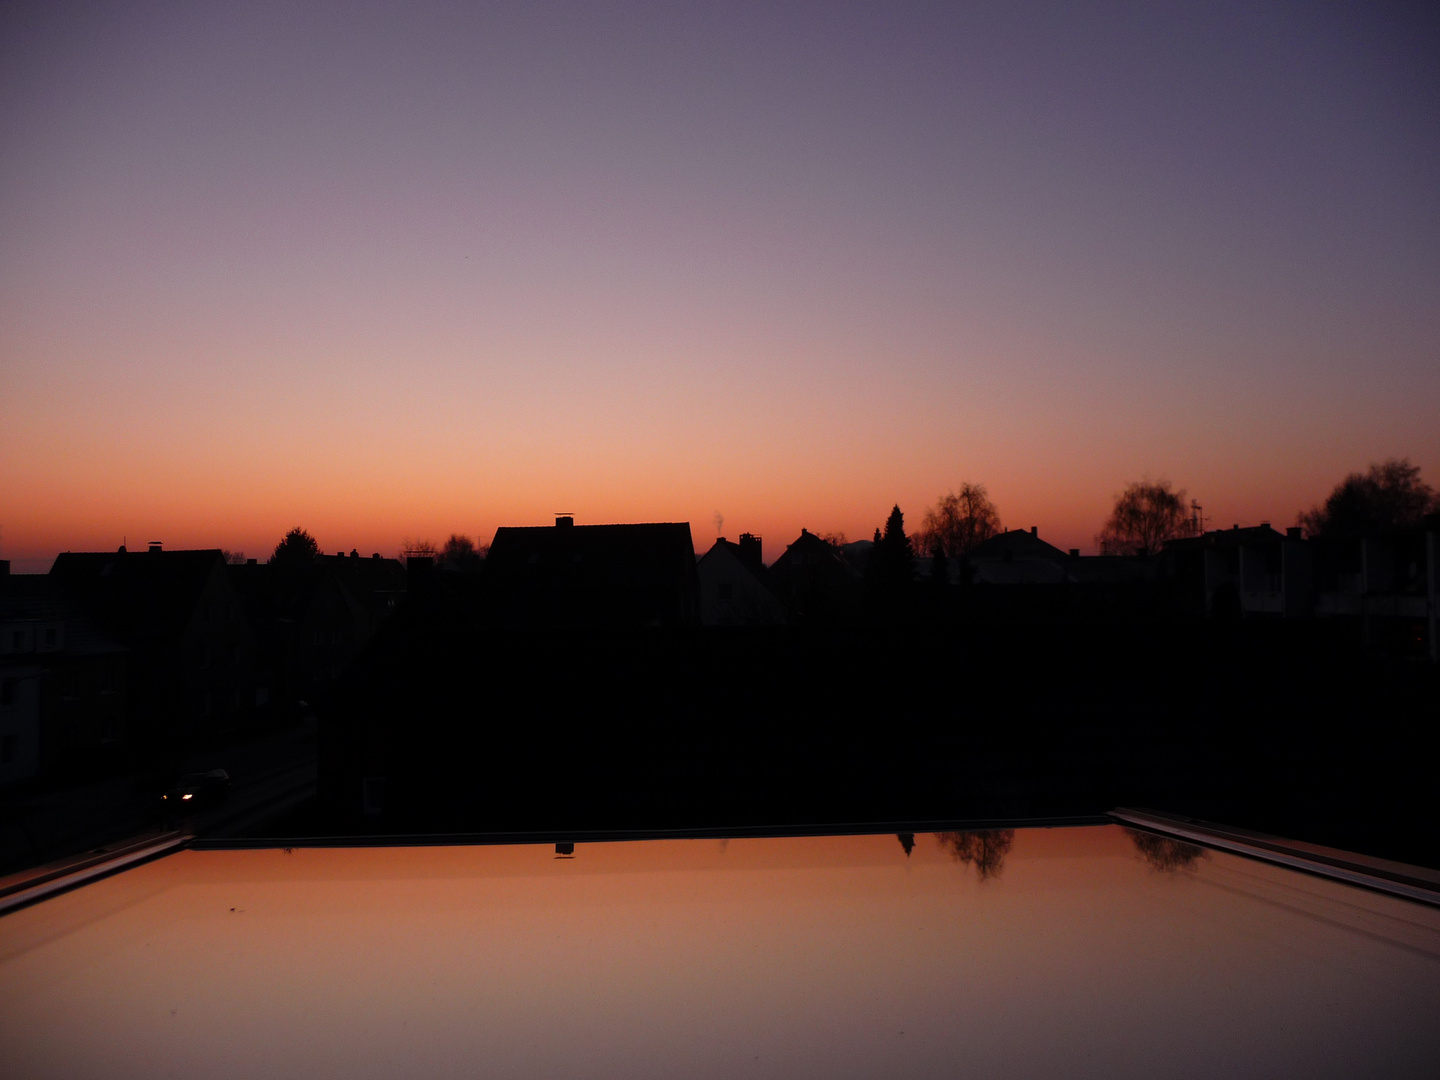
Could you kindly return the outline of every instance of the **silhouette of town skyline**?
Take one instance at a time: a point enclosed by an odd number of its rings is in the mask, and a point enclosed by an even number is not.
[[[1307,787],[1310,777],[1284,764],[1283,737],[1300,714],[1330,720],[1343,700],[1390,700],[1397,732],[1434,699],[1437,523],[1434,493],[1407,462],[1387,462],[1344,478],[1302,526],[1205,529],[1195,504],[1163,482],[1137,482],[1119,496],[1098,556],[1054,547],[1033,528],[1007,529],[980,484],[940,498],[913,527],[897,505],[869,539],[802,531],[767,565],[760,536],[721,537],[697,553],[689,523],[588,524],[562,513],[550,526],[500,527],[487,545],[456,534],[443,544],[411,540],[404,560],[356,551],[325,553],[303,528],[290,529],[265,560],[216,549],[63,552],[44,575],[0,573],[0,789],[23,795],[78,778],[137,775],[137,790],[158,791],[183,767],[219,769],[233,746],[310,731],[319,758],[317,795],[306,811],[319,831],[449,830],[796,819],[806,813],[846,820],[1095,813],[1119,803],[1191,801],[1217,819],[1234,800],[1263,817]],[[1227,762],[1208,727],[1246,733],[1258,752]],[[12,861],[34,854],[34,829],[15,825],[6,840]],[[957,774],[915,775],[927,743]],[[1064,745],[1097,763],[1089,772],[1052,757]],[[988,847],[954,849],[987,875]],[[1339,808],[1317,813],[1311,791],[1305,821],[1338,823]],[[1262,797],[1246,770],[1280,770]],[[957,781],[988,761],[995,779]]]

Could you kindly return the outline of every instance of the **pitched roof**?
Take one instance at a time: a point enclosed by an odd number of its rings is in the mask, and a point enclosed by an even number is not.
[[[1067,564],[1070,558],[1068,553],[1040,539],[1035,532],[1017,528],[1000,533],[982,542],[970,551],[969,558],[976,561],[994,560],[1043,559]]]
[[[686,625],[698,622],[698,576],[689,523],[643,523],[603,525],[560,525],[545,527],[503,527],[497,530],[485,562],[482,581],[488,612],[503,621],[545,625]]]
[[[1165,549],[1178,551],[1207,547],[1229,547],[1253,545],[1259,543],[1278,543],[1286,539],[1285,535],[1276,530],[1268,522],[1257,526],[1241,527],[1237,526],[1227,529],[1210,530],[1199,536],[1182,537],[1166,542]]]
[[[801,567],[814,571],[853,574],[850,566],[830,542],[802,527],[801,534],[772,565],[771,569],[780,571],[782,575]]]
[[[131,647],[169,644],[177,641],[191,620],[203,591],[212,574],[225,565],[220,549],[199,550],[81,553],[62,553],[55,560],[49,575],[60,583],[71,599],[112,634]]]

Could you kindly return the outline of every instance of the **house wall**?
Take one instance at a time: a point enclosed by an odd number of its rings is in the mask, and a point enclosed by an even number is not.
[[[219,561],[207,579],[175,653],[161,664],[172,671],[181,695],[178,705],[182,727],[187,735],[203,739],[228,734],[243,726],[255,706],[255,645],[239,599]]]
[[[785,622],[784,610],[778,601],[752,573],[727,550],[717,549],[706,554],[697,566],[700,589],[701,624],[706,626],[757,625],[779,625]]]
[[[0,653],[0,788],[36,775],[39,770],[40,756],[40,694],[41,666],[28,659]]]

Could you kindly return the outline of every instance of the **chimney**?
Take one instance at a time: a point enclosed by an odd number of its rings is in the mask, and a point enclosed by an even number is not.
[[[1069,549],[1069,554],[1071,558],[1080,558],[1080,549],[1076,548]]]
[[[738,556],[741,562],[754,570],[762,569],[762,543],[760,537],[749,533],[742,533],[739,538],[738,551]]]
[[[1298,526],[1292,526],[1286,528],[1286,535],[1288,539],[1295,540],[1302,540],[1302,529]]]
[[[148,551],[152,553],[157,553],[162,551],[162,541],[150,541],[148,547]]]
[[[556,516],[556,520],[555,524],[557,528],[573,527],[574,523],[573,516],[569,514],[561,514]]]
[[[1038,537],[1038,527],[1033,525],[1030,528],[1030,535]]]
[[[246,563],[247,566],[253,566],[258,564],[258,560],[255,558],[247,558]]]
[[[10,570],[10,560],[0,560],[0,578],[8,577]]]

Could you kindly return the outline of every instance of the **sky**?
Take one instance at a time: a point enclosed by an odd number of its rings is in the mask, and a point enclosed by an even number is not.
[[[1163,477],[1199,500],[1212,524],[1290,524],[1347,473],[1388,457],[1407,457],[1440,487],[1440,11],[1426,4],[1187,4],[7,4],[0,8],[0,557],[42,571],[56,552],[129,546],[222,547],[264,557],[288,527],[305,526],[327,551],[395,552],[407,540],[553,521],[687,520],[702,551],[716,534],[761,533],[770,560],[804,528],[866,538],[897,502],[914,528],[937,497],[967,481],[986,484],[1004,523],[1086,551],[1126,482]]]

